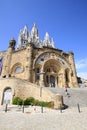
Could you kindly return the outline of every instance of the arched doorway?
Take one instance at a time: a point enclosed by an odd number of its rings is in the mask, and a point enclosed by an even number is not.
[[[58,73],[59,73],[61,69],[60,62],[59,61],[54,59],[49,59],[51,60],[46,61],[44,65],[45,76],[44,77],[44,82],[46,87],[58,87]]]
[[[52,75],[50,75],[50,87],[55,87],[55,77]]]
[[[12,97],[12,89],[10,88],[6,88],[3,93],[3,97],[2,104],[10,104]]]

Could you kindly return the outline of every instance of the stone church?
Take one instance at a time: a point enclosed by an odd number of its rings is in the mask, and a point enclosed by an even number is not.
[[[76,71],[74,60],[74,53],[72,52],[68,52],[66,53],[62,50],[55,48],[53,39],[51,39],[47,31],[46,33],[43,41],[41,40],[39,36],[38,31],[36,24],[34,24],[30,32],[28,32],[28,27],[26,26],[21,30],[20,31],[18,38],[18,42],[16,47],[16,41],[13,39],[10,40],[8,49],[9,50],[0,52],[0,79],[4,87],[2,86],[0,86],[2,88],[3,88],[0,92],[2,96],[1,97],[1,103],[2,101],[2,97],[4,92],[11,91],[13,92],[13,95],[19,96],[19,95],[23,97],[23,94],[18,94],[18,89],[16,89],[12,90],[12,89],[9,85],[10,80],[17,80],[19,86],[23,81],[28,83],[26,84],[32,84],[32,86],[41,86],[44,88],[52,87],[57,88],[64,87],[66,86],[70,88],[75,87],[75,88],[79,86],[78,85]],[[6,83],[4,86],[4,84],[6,81]],[[8,80],[8,81],[5,80],[9,79]],[[5,86],[6,86],[8,87],[6,88]]]

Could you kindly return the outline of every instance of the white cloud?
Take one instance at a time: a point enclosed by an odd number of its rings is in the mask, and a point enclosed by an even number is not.
[[[87,67],[87,58],[84,59],[78,60],[77,59],[75,66],[76,64],[76,69],[80,69],[85,68]]]
[[[77,76],[82,78],[87,79],[87,72],[77,72]]]
[[[75,66],[76,65],[77,76],[82,78],[87,79],[87,58],[84,58],[86,59],[76,60]]]

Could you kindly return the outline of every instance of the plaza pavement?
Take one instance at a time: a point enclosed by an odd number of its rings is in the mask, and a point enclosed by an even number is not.
[[[22,108],[17,106],[8,106],[8,110],[9,111],[5,112],[5,106],[0,106],[0,130],[87,130],[87,107],[81,107],[80,110],[81,111],[79,114],[78,109],[78,107],[69,107],[68,109],[62,110],[62,114],[60,110],[54,110],[47,108],[43,108],[43,113],[41,113],[42,111],[41,107],[30,106],[25,108],[23,114]]]

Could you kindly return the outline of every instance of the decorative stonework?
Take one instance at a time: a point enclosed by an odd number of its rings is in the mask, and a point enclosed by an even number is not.
[[[47,52],[39,56],[36,62],[37,65],[37,63],[40,64],[44,64],[44,60],[45,61],[49,59],[55,59],[59,61],[62,66],[66,68],[69,67],[69,66],[65,60],[57,54],[55,53],[49,52]]]
[[[42,48],[44,46],[54,48],[54,43],[53,38],[51,42],[50,40],[50,37],[47,31],[46,34],[44,38],[43,43],[39,36],[38,31],[38,30],[35,23],[34,24],[33,28],[32,28],[30,33],[28,32],[28,28],[25,24],[25,26],[23,30],[20,30],[19,37],[18,38],[18,42],[17,49],[21,49],[26,47],[26,45],[28,42],[32,44],[37,48]]]

